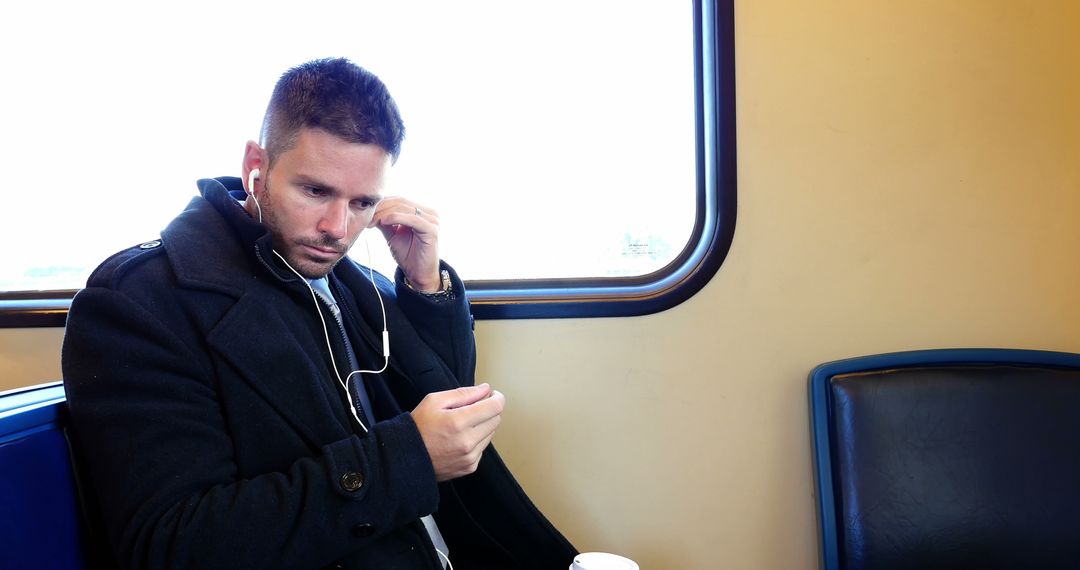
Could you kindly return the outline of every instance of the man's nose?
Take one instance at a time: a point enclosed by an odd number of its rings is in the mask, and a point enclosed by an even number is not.
[[[321,220],[318,229],[321,233],[325,234],[336,240],[344,239],[348,232],[349,214],[348,203],[343,204],[334,204],[330,205]]]

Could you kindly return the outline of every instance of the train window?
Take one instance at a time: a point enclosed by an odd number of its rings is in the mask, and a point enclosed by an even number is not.
[[[344,2],[333,9],[257,11],[227,3],[158,5],[132,2],[26,4],[0,40],[10,57],[0,107],[7,134],[0,143],[8,186],[0,216],[0,237],[6,245],[0,273],[0,326],[61,325],[67,301],[97,263],[111,252],[153,238],[195,193],[195,179],[238,174],[244,142],[257,137],[265,104],[277,76],[290,65],[318,57],[343,55],[381,76],[398,100],[408,132],[388,190],[436,207],[443,219],[442,252],[466,279],[478,318],[628,315],[659,311],[688,298],[714,274],[729,247],[734,226],[733,1],[627,3],[608,0],[509,3],[492,0],[455,3]],[[371,235],[374,267],[388,273],[393,266],[376,236]],[[367,264],[366,248],[359,243],[352,255]]]

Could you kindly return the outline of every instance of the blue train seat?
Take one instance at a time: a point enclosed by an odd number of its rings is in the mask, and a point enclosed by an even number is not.
[[[64,390],[60,382],[0,393],[0,568],[75,569],[86,567],[83,526],[69,448],[64,428],[67,417]]]
[[[963,569],[1076,568],[1080,565],[1080,411],[1080,355],[1054,352],[994,349],[952,349],[883,354],[822,364],[810,374],[811,412],[823,570],[862,570],[904,568]]]

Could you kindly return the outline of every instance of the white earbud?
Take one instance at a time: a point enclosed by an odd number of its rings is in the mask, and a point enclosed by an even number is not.
[[[261,175],[260,169],[256,168],[250,171],[247,180],[247,192],[251,197],[253,199],[257,209],[259,222],[262,222],[261,206],[254,194],[254,181]]]
[[[261,174],[260,169],[256,168],[250,171],[248,178],[247,193],[253,196],[254,182]]]

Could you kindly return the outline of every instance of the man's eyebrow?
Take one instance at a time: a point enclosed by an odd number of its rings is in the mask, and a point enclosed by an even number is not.
[[[340,193],[339,189],[333,185],[320,180],[312,176],[300,173],[301,174],[294,174],[292,182],[295,184],[316,187],[334,194]]]
[[[293,183],[299,185],[312,186],[326,191],[331,194],[336,196],[342,194],[341,190],[337,187],[320,180],[311,175],[300,173],[293,175]],[[365,194],[352,199],[367,199],[376,203],[380,202],[384,197],[380,194]]]

